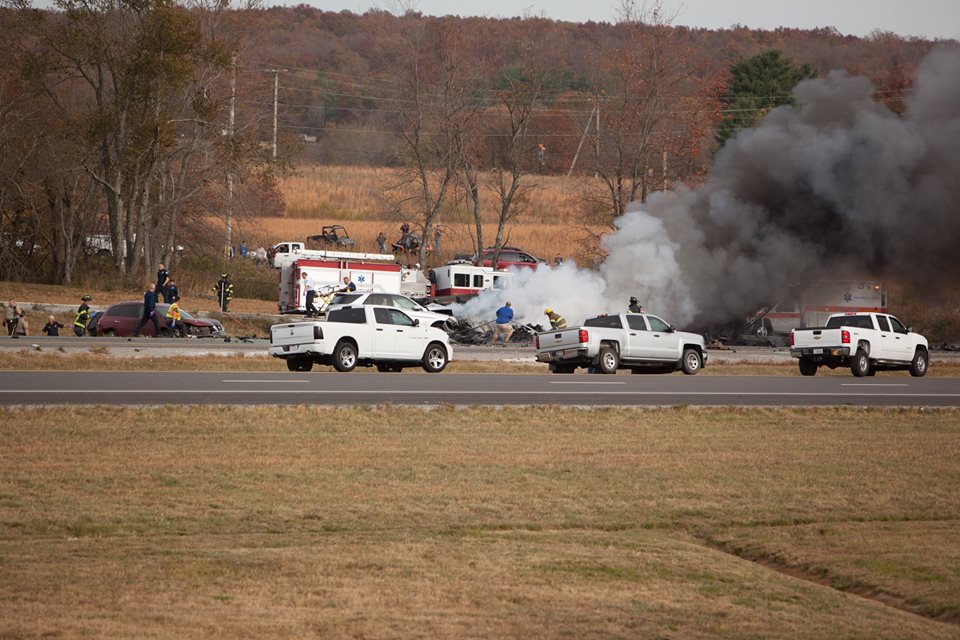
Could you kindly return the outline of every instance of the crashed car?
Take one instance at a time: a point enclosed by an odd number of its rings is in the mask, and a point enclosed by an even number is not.
[[[132,337],[142,315],[143,305],[142,301],[136,302],[123,302],[112,305],[99,318],[93,335],[108,337]],[[224,337],[226,333],[218,320],[197,318],[181,308],[181,319],[172,333],[166,328],[166,315],[170,304],[159,303],[156,307],[157,318],[161,329],[161,337]],[[141,328],[140,335],[157,337],[153,323],[149,321]]]

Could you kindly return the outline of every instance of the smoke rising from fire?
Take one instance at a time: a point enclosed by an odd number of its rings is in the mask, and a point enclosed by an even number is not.
[[[494,308],[511,299],[519,320],[542,323],[544,306],[552,306],[575,324],[594,314],[625,311],[629,296],[636,295],[649,311],[681,325],[719,323],[739,318],[782,297],[788,286],[818,278],[893,277],[918,287],[939,286],[960,276],[960,260],[956,256],[960,234],[960,48],[942,48],[931,53],[919,68],[902,116],[877,103],[870,80],[834,70],[825,78],[801,82],[794,91],[796,106],[773,109],[756,127],[739,132],[717,155],[706,185],[695,189],[679,186],[673,191],[655,193],[615,222],[618,231],[604,239],[609,255],[596,273],[571,265],[516,274],[509,290],[486,293],[467,303],[458,313],[491,319]]]

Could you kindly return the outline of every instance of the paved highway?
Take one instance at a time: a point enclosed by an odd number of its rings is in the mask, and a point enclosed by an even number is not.
[[[960,406],[960,379],[885,377],[862,379],[844,376],[807,378],[795,377],[705,376],[589,376],[462,374],[292,373],[170,372],[88,372],[0,371],[0,405],[95,404],[161,405],[174,404],[313,404],[500,405],[619,405],[836,406]]]

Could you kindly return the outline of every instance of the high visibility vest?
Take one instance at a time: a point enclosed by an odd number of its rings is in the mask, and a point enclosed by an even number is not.
[[[177,303],[172,303],[167,312],[166,317],[174,320],[175,321],[181,321],[181,314]]]

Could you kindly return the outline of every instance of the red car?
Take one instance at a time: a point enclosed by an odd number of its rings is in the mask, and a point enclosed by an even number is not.
[[[111,306],[100,316],[96,328],[96,335],[107,337],[132,337],[142,315],[143,302],[122,302]],[[180,338],[189,335],[200,337],[221,337],[225,335],[222,325],[217,320],[196,318],[181,308],[181,318],[173,335]],[[170,305],[159,302],[156,307],[157,318],[161,329],[161,337],[170,335],[166,327],[166,314]],[[149,320],[140,331],[140,336],[155,336],[154,324]]]
[[[541,264],[546,264],[546,260],[527,253],[516,247],[506,246],[501,248],[500,254],[496,267],[498,269],[507,269],[513,267],[537,268]],[[491,266],[495,252],[494,247],[488,247],[483,252],[483,266]]]

